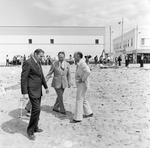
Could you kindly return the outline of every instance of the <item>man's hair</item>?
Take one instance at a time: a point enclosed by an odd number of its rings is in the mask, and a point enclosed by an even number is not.
[[[44,53],[45,52],[41,49],[37,49],[34,51],[34,55],[36,52],[37,55],[41,53],[40,52]]]
[[[83,58],[83,56],[82,52],[77,52],[74,54],[77,54],[81,57],[79,58]]]
[[[58,57],[61,53],[62,54],[65,56],[65,52],[61,51],[58,53]]]

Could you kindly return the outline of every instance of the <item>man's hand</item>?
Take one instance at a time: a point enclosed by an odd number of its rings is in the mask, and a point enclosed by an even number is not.
[[[48,80],[45,76],[45,80],[47,84]]]
[[[49,93],[49,89],[47,87],[46,92],[47,95]]]
[[[29,98],[28,94],[23,94],[23,98],[25,99],[29,99]]]
[[[45,78],[46,84],[51,77],[52,79],[52,74],[49,78],[45,77]]]
[[[80,80],[79,78],[78,83],[83,83],[84,81],[83,82],[81,78]]]

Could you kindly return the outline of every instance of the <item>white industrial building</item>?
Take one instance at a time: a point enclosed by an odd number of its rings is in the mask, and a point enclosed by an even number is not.
[[[130,58],[130,62],[133,63],[139,63],[140,59],[140,55],[143,54],[144,54],[144,62],[146,63],[150,63],[150,28],[142,26],[137,26],[137,27],[128,32],[124,33],[123,36],[123,51],[121,50],[122,36],[120,36],[114,39],[113,41],[114,57],[119,57],[117,56],[122,55],[122,59],[124,60],[124,55],[127,54]]]
[[[52,57],[56,57],[58,52],[61,51],[65,51],[67,58],[70,54],[71,56],[76,51],[80,51],[84,54],[89,54],[93,56],[101,54],[105,47],[105,27],[83,27],[51,26],[0,26],[0,52],[1,50],[0,59],[0,63],[5,62],[5,58],[8,54],[10,59],[11,58],[15,55],[25,55],[23,54],[30,55],[35,49],[39,48],[43,49],[45,51],[45,55],[49,55]]]

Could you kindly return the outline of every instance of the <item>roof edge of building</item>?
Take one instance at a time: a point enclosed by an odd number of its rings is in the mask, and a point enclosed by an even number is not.
[[[123,34],[123,36],[124,36],[129,33],[135,30],[137,28],[133,28],[133,29],[128,31]],[[113,41],[122,37],[122,35],[119,36],[113,39]]]
[[[92,26],[0,26],[0,28],[106,28],[106,27]]]

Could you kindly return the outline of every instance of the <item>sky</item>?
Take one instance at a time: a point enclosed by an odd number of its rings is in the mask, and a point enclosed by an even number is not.
[[[95,26],[106,27],[106,48],[109,48],[109,27],[111,26],[113,31],[112,35],[112,39],[117,36],[121,34],[121,23],[119,26],[118,22],[120,22],[123,16],[124,22],[124,32],[128,31],[134,28],[138,25],[146,26],[150,26],[150,0],[0,0],[0,26],[58,26]]]

